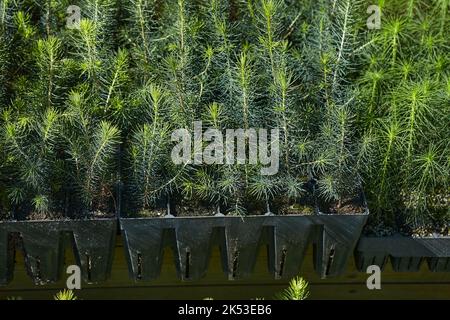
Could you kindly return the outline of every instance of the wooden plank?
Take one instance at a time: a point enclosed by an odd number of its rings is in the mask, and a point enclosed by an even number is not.
[[[207,297],[212,297],[216,299],[248,299],[258,297],[268,299],[273,298],[275,294],[287,286],[287,280],[274,280],[267,267],[267,256],[265,248],[261,248],[253,275],[246,279],[235,281],[229,281],[221,268],[220,254],[218,248],[214,248],[206,277],[198,281],[192,282],[183,282],[177,279],[173,253],[168,248],[165,252],[161,276],[156,280],[149,282],[135,282],[129,278],[128,271],[122,239],[118,237],[111,277],[108,281],[100,284],[83,285],[82,290],[76,292],[81,299],[200,299]],[[311,298],[318,299],[450,299],[450,273],[434,273],[429,271],[425,262],[419,272],[413,273],[394,273],[389,263],[382,274],[382,290],[368,290],[365,284],[368,275],[356,271],[353,260],[349,262],[347,273],[340,277],[322,280],[313,270],[312,248],[309,248],[304,264],[300,273],[310,284]],[[16,261],[14,279],[8,286],[0,288],[0,299],[13,296],[19,296],[25,299],[49,299],[58,291],[65,287],[65,274],[62,280],[57,283],[43,286],[35,286],[27,275],[22,254],[19,251],[16,255]],[[74,258],[71,250],[66,250],[66,265],[74,264]]]

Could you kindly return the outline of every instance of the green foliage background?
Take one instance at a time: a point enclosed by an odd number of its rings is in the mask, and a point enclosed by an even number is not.
[[[251,202],[270,211],[273,201],[294,202],[302,195],[305,181],[313,177],[317,180],[319,195],[329,201],[339,201],[351,197],[363,185],[372,213],[372,225],[446,227],[449,222],[450,115],[449,0],[379,0],[374,2],[358,0],[81,0],[0,0],[0,107],[1,111],[0,174],[1,213],[5,217],[25,217],[31,212],[75,217],[96,212],[113,212],[120,204],[117,190],[122,189],[125,212],[152,210],[162,197],[212,206],[232,214],[252,213]],[[174,166],[170,158],[172,130],[180,128],[192,129],[194,120],[202,120],[205,126],[217,128],[281,128],[280,173],[275,176],[261,176],[257,165]],[[366,25],[371,3],[381,7],[381,30],[369,30]],[[68,5],[80,6],[82,18],[79,29],[66,28]]]

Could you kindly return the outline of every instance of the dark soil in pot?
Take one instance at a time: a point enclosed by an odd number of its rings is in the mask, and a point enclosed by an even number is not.
[[[314,202],[311,195],[307,195],[302,198],[295,201],[285,197],[274,200],[274,206],[276,211],[278,215],[311,215],[315,213]]]
[[[88,208],[82,204],[76,201],[64,203],[58,203],[48,207],[45,211],[37,211],[32,204],[27,202],[19,206],[13,207],[9,216],[14,220],[21,221],[52,221],[75,220],[106,219],[115,218],[117,210],[115,205],[103,205],[99,206],[95,205],[90,208]]]
[[[420,226],[413,229],[411,235],[412,237],[419,238],[423,238],[428,237],[433,238],[442,237],[446,237],[450,236],[450,226],[443,226],[427,225],[423,225],[425,226]]]
[[[132,211],[132,213],[129,213],[125,216],[128,218],[149,218],[164,217],[167,213],[167,209],[165,208],[155,208],[153,209],[143,209],[139,211]]]
[[[407,222],[407,213],[403,210],[396,210],[392,215],[396,218],[393,222],[393,219],[389,220],[379,218],[379,216],[375,214],[369,217],[368,222],[363,231],[363,236],[376,237],[388,237],[396,234],[408,237],[421,238],[433,238],[446,237],[450,236],[450,224],[443,223],[444,219],[438,219],[422,225],[414,226]]]
[[[31,212],[25,216],[25,219],[19,219],[17,220],[40,221],[47,221],[76,220],[102,219],[113,218],[117,216],[113,213],[109,212],[96,211],[91,212],[87,212],[74,214],[66,215],[60,212],[51,212],[47,213]],[[20,218],[25,215],[22,215]]]
[[[246,214],[249,215],[257,216],[266,214],[270,210],[271,213],[275,210],[269,205],[269,209],[268,206],[264,202],[256,201],[247,201],[245,205],[246,210]]]
[[[197,201],[189,201],[183,200],[179,202],[179,203],[175,205],[175,209],[173,214],[178,217],[183,217],[206,216],[212,216],[217,213],[217,210],[214,210],[214,208],[209,207]]]
[[[55,213],[46,213],[30,212],[32,213],[26,215],[26,219],[24,220],[42,221],[45,220],[63,220],[68,219],[66,216],[65,218],[63,214]],[[23,219],[18,219],[21,220]]]
[[[216,213],[214,209],[203,206],[193,203],[181,203],[183,204],[176,205],[172,211],[170,212],[172,216],[181,217],[211,216]],[[150,208],[146,209],[143,209],[139,211],[135,211],[126,215],[127,218],[161,218],[167,216],[168,212],[167,208]]]
[[[111,212],[99,211],[93,211],[93,212],[82,214],[76,215],[80,218],[78,219],[111,219],[116,217],[116,213]]]
[[[313,206],[311,205],[304,204],[304,205],[297,203],[293,203],[295,204],[287,204],[280,208],[278,212],[278,214],[283,215],[309,215],[314,214],[315,211]]]
[[[344,199],[344,200],[332,202],[327,205],[323,206],[324,205],[319,205],[320,209],[322,213],[331,214],[363,214],[365,210],[365,208],[361,205],[357,203],[354,199]]]
[[[13,214],[9,211],[5,210],[1,210],[0,208],[0,222],[3,221],[8,221],[13,219]]]
[[[307,182],[303,183],[302,190],[300,197],[296,198],[291,198],[286,195],[281,195],[275,198],[272,202],[275,212],[279,215],[311,215],[316,213],[315,207],[314,192],[314,180],[310,180]]]
[[[344,200],[343,203],[334,202],[328,209],[327,213],[336,214],[360,214],[364,213],[364,208],[361,206],[353,203],[352,200]]]
[[[250,216],[261,216],[266,214],[270,211],[272,214],[276,210],[273,206],[273,204],[271,201],[268,205],[265,201],[260,201],[250,198],[244,197],[241,201],[243,202],[237,205],[235,204],[222,205],[220,208],[222,214],[230,216],[243,216],[241,217]]]
[[[320,213],[326,214],[347,215],[364,214],[366,211],[366,206],[365,199],[362,193],[357,196],[347,196],[341,199],[333,201],[327,201],[321,198],[317,198],[317,203]]]

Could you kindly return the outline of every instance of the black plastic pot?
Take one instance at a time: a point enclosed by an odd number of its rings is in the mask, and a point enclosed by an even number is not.
[[[393,270],[399,272],[416,272],[420,270],[422,262],[426,261],[430,270],[436,272],[450,272],[450,237],[428,238],[415,238],[398,235],[388,237],[362,237],[355,251],[355,259],[358,270],[365,272],[369,265],[378,265],[382,270],[390,257]]]
[[[13,245],[13,241],[12,237],[8,232],[7,227],[6,229],[7,224],[3,222],[0,222],[0,285],[5,285],[11,281],[13,275],[14,261],[14,251],[15,249]]]
[[[74,251],[77,263],[80,267],[83,279],[89,283],[103,281],[107,279],[110,273],[115,243],[116,229],[116,219],[92,219],[94,220],[28,221],[12,221],[0,222],[0,281],[5,284],[12,280],[14,259],[14,251],[16,247],[23,250],[27,269],[30,276],[36,284],[43,284],[58,281],[61,277],[64,260],[64,250],[69,236],[73,238]]]
[[[250,216],[246,217],[229,217],[219,218],[224,221],[225,229],[225,238],[226,242],[224,246],[226,249],[226,258],[227,258],[225,271],[228,275],[228,279],[231,280],[241,279],[249,276],[253,271],[259,251],[259,246],[261,245],[263,226],[266,220],[266,216]]]
[[[316,233],[314,256],[315,269],[319,272],[320,276],[324,278],[340,275],[344,273],[349,260],[352,255],[368,216],[368,208],[364,214],[339,214],[341,215],[321,214],[311,217],[319,229]]]
[[[267,218],[266,223],[269,233],[269,271],[273,274],[275,279],[284,279],[291,278],[298,275],[306,253],[308,246],[312,240],[316,229],[313,222],[309,216],[272,216]]]
[[[324,201],[317,200],[317,208],[318,214],[311,217],[315,224],[319,229],[316,233],[315,243],[316,250],[314,250],[314,262],[315,268],[319,273],[322,278],[338,276],[344,273],[349,260],[352,255],[357,244],[363,228],[368,219],[369,211],[364,194],[361,190],[359,194],[348,202],[356,207],[363,209],[361,213],[354,213],[350,212],[338,214],[324,213],[329,210],[331,204]]]
[[[367,218],[368,210],[363,215],[332,215],[328,214],[276,216],[272,215],[239,217],[233,216],[190,217],[137,218],[120,219],[121,227],[124,233],[126,254],[128,259],[130,276],[136,280],[151,280],[157,278],[160,274],[163,250],[165,246],[171,246],[175,253],[178,275],[181,280],[197,280],[206,274],[212,246],[217,244],[221,248],[223,268],[230,280],[245,278],[253,272],[260,246],[268,245],[268,268],[276,279],[293,277],[298,274],[310,241],[315,241],[315,268],[322,277],[335,276],[344,272],[349,258],[353,251]]]
[[[196,218],[193,222],[190,218],[183,218],[179,220],[176,218],[172,218],[172,224],[175,231],[176,240],[177,264],[177,269],[179,276],[182,280],[196,280],[201,278],[206,274],[212,246],[214,242],[212,241],[213,233],[216,235],[219,230],[212,223],[211,219]]]

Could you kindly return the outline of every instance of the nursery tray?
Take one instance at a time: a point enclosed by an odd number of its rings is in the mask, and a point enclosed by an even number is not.
[[[329,214],[277,216],[273,215],[251,216],[174,217],[150,218],[120,218],[121,228],[124,234],[125,248],[131,277],[136,280],[152,280],[159,277],[164,246],[171,246],[175,253],[175,260],[178,276],[182,280],[197,280],[203,277],[207,271],[211,248],[216,245],[221,248],[223,269],[229,280],[241,279],[249,276],[253,271],[260,246],[265,244],[268,249],[268,268],[276,280],[290,278],[298,274],[307,248],[312,241],[315,245],[315,269],[323,278],[342,274],[353,251],[367,218],[368,210],[364,214],[350,215],[337,215]]]
[[[333,214],[319,214],[312,217],[319,229],[316,235],[316,250],[314,250],[314,258],[315,268],[320,274],[322,278],[338,276],[345,272],[349,259],[353,255],[354,249],[360,237],[363,228],[368,218],[368,208],[364,214],[356,214],[352,215],[348,214],[341,215]]]
[[[90,220],[29,221],[8,221],[0,222],[0,284],[6,285],[13,277],[14,253],[16,248],[23,250],[28,273],[36,284],[43,284],[59,281],[64,261],[64,250],[67,243],[72,242],[77,265],[81,268],[82,277],[88,284],[106,280],[110,273],[113,256],[116,232],[116,219],[93,219]]]
[[[362,237],[355,251],[355,259],[358,270],[365,272],[369,265],[377,265],[383,270],[389,258],[394,271],[401,272],[415,272],[419,271],[423,262],[426,261],[430,270],[436,272],[450,272],[450,237],[424,238],[415,238],[398,235],[387,237]]]

